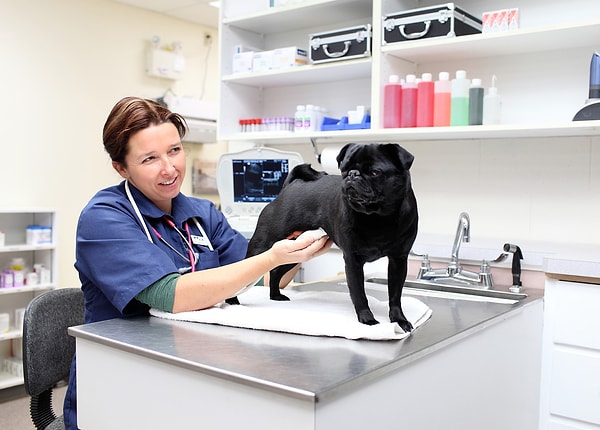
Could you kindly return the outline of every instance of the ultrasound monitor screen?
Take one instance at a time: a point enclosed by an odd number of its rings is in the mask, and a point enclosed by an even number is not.
[[[233,180],[234,202],[246,202],[267,203],[275,199],[279,193],[289,172],[289,163],[287,159],[232,159],[233,175]]]

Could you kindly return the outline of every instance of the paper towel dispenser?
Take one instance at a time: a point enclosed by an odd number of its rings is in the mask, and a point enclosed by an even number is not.
[[[169,94],[164,96],[164,101],[172,112],[180,113],[186,120],[188,127],[188,132],[183,140],[186,142],[197,143],[217,143],[217,103],[192,97],[186,97],[174,96]]]

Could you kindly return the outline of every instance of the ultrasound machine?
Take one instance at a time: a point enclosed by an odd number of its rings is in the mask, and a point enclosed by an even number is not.
[[[217,185],[221,203],[221,209],[231,226],[249,239],[254,232],[259,215],[263,208],[277,197],[290,171],[297,165],[303,163],[302,157],[297,153],[261,147],[222,155],[218,161],[216,173]]]

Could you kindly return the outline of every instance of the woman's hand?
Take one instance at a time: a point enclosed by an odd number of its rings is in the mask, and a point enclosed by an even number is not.
[[[276,242],[269,251],[273,268],[284,264],[301,263],[323,254],[329,250],[333,243],[326,235],[316,240],[310,236],[301,236],[294,240],[287,239]]]

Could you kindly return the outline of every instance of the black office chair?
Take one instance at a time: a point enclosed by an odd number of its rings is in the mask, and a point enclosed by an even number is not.
[[[84,308],[82,291],[77,287],[51,290],[36,297],[29,303],[24,314],[23,331],[23,350],[24,384],[26,392],[31,396],[30,403],[30,410],[31,418],[36,429],[55,430],[65,428],[62,413],[59,417],[54,413],[52,403],[52,394],[56,384],[66,379],[70,372],[71,363],[75,352],[75,339],[67,334],[68,327],[83,324],[84,320],[83,313]]]

